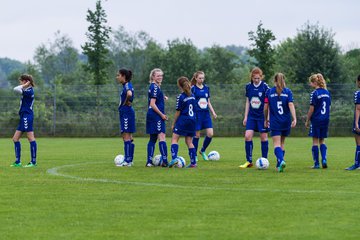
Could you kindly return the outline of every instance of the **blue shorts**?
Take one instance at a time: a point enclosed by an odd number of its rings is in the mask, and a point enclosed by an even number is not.
[[[315,127],[312,125],[310,125],[309,133],[308,136],[316,138],[323,139],[328,137],[328,125],[319,127]]]
[[[173,133],[175,133],[181,136],[190,136],[192,137],[196,135],[196,129],[195,131],[196,122],[193,120],[189,119],[183,120],[179,118],[177,121],[173,130]]]
[[[134,133],[136,132],[135,119],[135,113],[133,109],[131,110],[133,111],[119,112],[120,123],[120,127],[121,133]]]
[[[246,130],[252,130],[256,132],[264,133],[269,132],[269,128],[264,128],[264,119],[260,120],[249,118],[248,119],[246,125]]]
[[[212,124],[212,120],[209,111],[197,111],[196,116],[196,131],[198,131],[209,128],[213,128]]]
[[[289,129],[285,130],[271,130],[271,134],[272,138],[274,136],[284,136],[286,137],[290,135],[291,129],[290,127]]]
[[[17,130],[23,132],[33,132],[33,115],[31,114],[24,114],[20,116],[19,126],[18,124]]]
[[[147,114],[146,121],[146,133],[149,134],[156,134],[165,133],[166,131],[166,127],[165,120],[162,120],[159,115],[154,116],[154,115]]]

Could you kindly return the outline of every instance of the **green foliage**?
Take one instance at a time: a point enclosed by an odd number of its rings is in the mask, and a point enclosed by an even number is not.
[[[87,21],[91,24],[88,28],[88,32],[86,34],[88,40],[82,48],[84,53],[88,58],[88,62],[86,66],[87,70],[92,73],[95,81],[95,85],[101,85],[107,83],[109,78],[108,73],[108,68],[112,65],[111,61],[108,57],[109,49],[108,51],[107,45],[109,41],[109,35],[111,31],[111,28],[105,25],[107,22],[105,10],[103,9],[101,4],[101,0],[97,0],[96,5],[96,10],[94,11],[88,10]]]
[[[354,49],[344,53],[346,54],[342,56],[342,58],[344,69],[343,73],[344,75],[344,82],[354,83],[357,78],[357,77],[360,73],[360,49]]]
[[[8,85],[8,76],[14,71],[23,72],[25,68],[25,65],[22,63],[18,61],[7,58],[0,58],[0,87],[7,87]]]
[[[298,83],[307,83],[310,75],[314,73],[322,73],[326,79],[334,83],[340,83],[344,80],[340,79],[341,73],[340,51],[338,46],[334,39],[334,34],[330,31],[316,25],[313,25],[308,22],[298,32],[294,39],[289,38],[278,46],[276,55],[277,65],[277,70],[283,72],[289,80]]]
[[[255,65],[261,68],[265,76],[266,80],[270,79],[274,74],[273,69],[273,65],[275,64],[274,53],[275,55],[275,50],[271,43],[272,41],[276,40],[276,39],[272,31],[262,27],[262,23],[261,20],[258,26],[255,34],[252,30],[248,33],[250,41],[254,41],[251,45],[253,49],[248,50],[249,55],[255,58],[257,62],[256,61]]]

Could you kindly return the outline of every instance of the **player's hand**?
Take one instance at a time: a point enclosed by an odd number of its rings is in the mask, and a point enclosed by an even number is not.
[[[168,117],[164,114],[163,113],[161,117],[162,119],[163,120],[168,120]]]
[[[293,129],[295,127],[297,122],[296,119],[292,121],[291,126]]]
[[[213,113],[214,120],[215,119],[217,118],[217,114],[215,113]]]
[[[243,126],[246,126],[247,120],[248,119],[244,119],[243,122]]]
[[[309,128],[309,122],[310,121],[306,120],[305,125],[306,128]]]
[[[168,100],[168,97],[164,95],[164,100]]]

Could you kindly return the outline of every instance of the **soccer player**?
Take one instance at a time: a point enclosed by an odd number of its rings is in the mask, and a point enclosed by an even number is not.
[[[215,120],[217,117],[213,107],[210,101],[210,88],[204,84],[205,76],[204,72],[198,71],[193,74],[191,81],[192,86],[191,90],[195,97],[197,103],[195,107],[197,123],[196,124],[196,135],[193,139],[193,144],[197,152],[200,135],[200,131],[204,129],[206,130],[206,136],[203,142],[203,146],[199,152],[204,160],[207,161],[208,159],[206,152],[207,147],[208,147],[212,140],[213,134],[213,129],[211,116],[209,111],[210,111]]]
[[[166,138],[165,134],[166,130],[165,121],[169,119],[165,114],[165,101],[167,98],[162,92],[160,87],[162,83],[163,79],[163,71],[158,68],[154,68],[150,73],[150,84],[148,94],[148,109],[146,119],[146,133],[151,135],[147,147],[147,160],[146,167],[153,167],[152,159],[154,154],[155,146],[157,139],[159,139],[159,146],[160,152],[162,156],[162,167],[168,167]]]
[[[134,97],[134,89],[131,83],[132,75],[132,71],[127,69],[122,68],[118,72],[116,78],[118,83],[122,84],[123,88],[120,94],[120,101],[118,109],[119,110],[120,128],[124,143],[124,162],[119,166],[125,166],[132,167],[133,163],[135,145],[133,142],[133,138],[132,134],[136,132],[135,121],[135,112],[132,106],[132,104]]]
[[[191,82],[185,77],[181,77],[177,80],[177,84],[182,93],[177,96],[176,111],[172,128],[173,132],[172,137],[172,143],[171,148],[172,160],[169,164],[169,167],[171,167],[176,164],[177,164],[178,160],[177,156],[178,152],[178,143],[180,136],[184,136],[187,145],[190,158],[190,163],[187,168],[196,168],[196,150],[192,142],[193,138],[196,133],[196,118],[195,109],[196,101],[194,96],[191,91]]]
[[[244,117],[243,124],[246,128],[245,133],[245,142],[246,162],[238,167],[243,169],[253,167],[252,159],[253,143],[252,139],[253,139],[254,132],[259,132],[260,134],[262,157],[267,159],[268,155],[268,128],[264,128],[264,104],[265,94],[269,87],[263,80],[263,74],[261,68],[255,67],[251,72],[250,77],[251,81],[246,86],[246,97],[245,112]]]
[[[354,133],[356,146],[355,159],[354,164],[346,169],[347,170],[352,170],[359,169],[360,167],[360,127],[359,129],[360,123],[360,92],[358,89],[354,94],[354,102],[355,106],[354,115],[353,129],[352,132]],[[360,88],[360,74],[357,78],[357,87]]]
[[[310,127],[309,131],[309,135],[313,140],[312,149],[312,153],[314,164],[312,167],[314,169],[320,169],[319,158],[319,145],[322,159],[322,168],[327,168],[327,147],[325,143],[325,139],[328,135],[328,128],[330,116],[331,96],[326,86],[326,82],[322,74],[318,73],[310,76],[309,81],[310,86],[315,89],[310,95],[310,105],[305,124],[306,129]]]
[[[30,162],[23,167],[34,167],[38,165],[36,160],[37,154],[37,144],[34,136],[33,125],[34,113],[33,115],[34,93],[33,86],[34,88],[35,84],[32,76],[27,74],[22,74],[19,79],[20,85],[16,86],[14,89],[15,92],[22,95],[20,104],[20,108],[19,112],[20,118],[19,124],[14,134],[13,138],[15,153],[16,160],[10,167],[21,167],[21,148],[20,139],[23,132],[27,132],[27,137],[30,144],[30,148],[31,158]]]
[[[285,76],[281,73],[277,73],[274,78],[274,82],[275,86],[267,91],[265,96],[264,115],[265,120],[264,127],[269,127],[269,123],[270,125],[271,135],[273,140],[274,148],[274,153],[277,159],[277,163],[276,168],[279,172],[283,172],[286,165],[284,158],[285,148],[284,146],[286,137],[290,135],[291,127],[295,127],[297,122],[295,108],[293,102],[293,96],[291,90],[288,88],[286,88],[285,81]]]

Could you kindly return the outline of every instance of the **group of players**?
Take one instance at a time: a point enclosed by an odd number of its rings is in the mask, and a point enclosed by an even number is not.
[[[175,117],[172,126],[171,155],[171,161],[168,161],[168,155],[165,132],[165,122],[168,118],[165,113],[165,102],[168,98],[163,93],[161,89],[163,78],[163,70],[156,68],[150,72],[150,83],[148,93],[148,109],[146,117],[146,132],[150,137],[147,147],[147,158],[146,167],[153,167],[153,157],[156,143],[159,139],[159,148],[161,155],[161,167],[171,167],[177,164],[178,144],[180,136],[184,136],[188,148],[190,163],[186,168],[197,168],[197,152],[201,130],[206,129],[206,136],[199,152],[204,160],[208,160],[206,150],[211,142],[213,135],[213,130],[211,114],[216,120],[217,116],[210,101],[210,88],[204,84],[205,73],[201,71],[195,72],[191,80],[185,77],[180,77],[177,81],[180,93],[177,97]],[[276,170],[283,173],[286,164],[284,159],[285,153],[285,138],[290,135],[291,128],[295,127],[297,122],[292,91],[286,87],[284,74],[278,72],[274,77],[274,87],[270,88],[263,80],[263,71],[256,66],[250,73],[250,81],[246,86],[246,100],[243,124],[245,128],[245,142],[246,162],[238,167],[242,169],[253,167],[252,153],[254,132],[260,132],[262,158],[268,158],[268,132],[270,132],[273,142],[275,155],[277,159]],[[326,86],[326,82],[322,74],[318,73],[309,76],[309,84],[314,89],[310,95],[310,105],[307,115],[305,125],[309,130],[309,135],[313,140],[312,148],[313,164],[312,168],[320,169],[319,149],[321,156],[321,168],[327,168],[327,148],[325,141],[328,135],[328,129],[330,116],[331,96]],[[19,77],[20,86],[14,87],[14,91],[22,95],[19,109],[20,121],[13,138],[16,159],[11,167],[21,167],[21,149],[20,140],[22,133],[26,132],[30,143],[31,161],[24,167],[33,167],[37,166],[36,158],[37,146],[33,130],[34,81],[31,75],[24,74]],[[132,106],[134,95],[134,89],[131,83],[132,75],[131,70],[123,68],[118,71],[116,78],[123,88],[120,94],[119,112],[121,133],[124,143],[124,161],[120,166],[127,167],[133,166],[134,151],[135,147],[132,134],[136,132],[135,121],[135,112]],[[360,91],[356,91],[354,98],[355,110],[353,128],[356,144],[355,163],[345,170],[354,170],[360,168]],[[360,74],[357,79],[357,87],[360,88]]]

